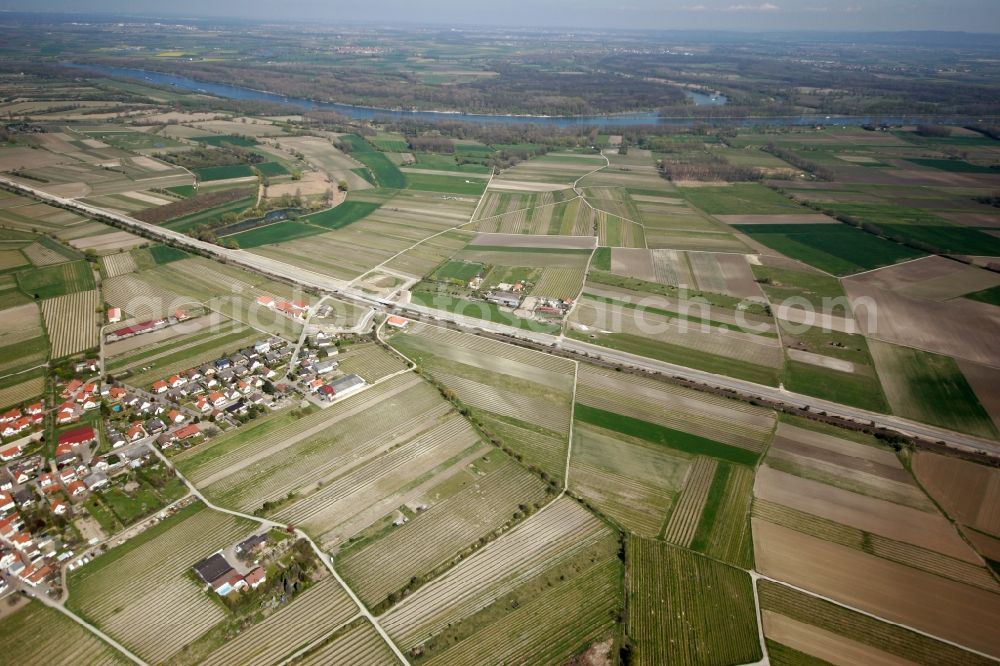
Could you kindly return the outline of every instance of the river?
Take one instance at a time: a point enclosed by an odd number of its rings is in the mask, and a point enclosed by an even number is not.
[[[538,124],[562,127],[577,126],[594,126],[603,127],[649,125],[666,125],[687,126],[695,124],[735,125],[740,126],[771,125],[797,126],[806,125],[853,125],[886,123],[892,125],[900,125],[926,123],[965,124],[982,120],[966,117],[920,116],[830,116],[815,114],[788,116],[731,118],[722,116],[716,117],[663,118],[656,112],[644,112],[589,116],[571,116],[497,115],[439,111],[392,110],[319,101],[305,98],[291,97],[244,87],[201,81],[182,76],[132,68],[62,62],[65,66],[88,70],[107,76],[139,80],[155,84],[232,99],[258,101],[294,105],[311,109],[332,110],[355,119],[365,120],[384,119],[414,119],[431,121],[452,120],[477,123],[506,124]],[[723,106],[727,101],[723,95],[712,96],[689,91],[688,96],[699,106]]]

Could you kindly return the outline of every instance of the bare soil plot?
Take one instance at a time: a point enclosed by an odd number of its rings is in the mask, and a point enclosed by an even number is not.
[[[596,238],[590,236],[528,235],[524,234],[479,233],[469,245],[476,246],[490,246],[563,249],[588,249],[596,247]]]
[[[813,625],[798,621],[770,611],[765,610],[762,614],[764,632],[768,638],[786,646],[830,663],[845,666],[862,663],[874,666],[902,666],[912,664],[910,660],[904,659]]]
[[[124,250],[129,250],[148,242],[148,240],[125,231],[115,231],[108,228],[107,232],[91,236],[75,238],[68,241],[70,245],[80,250],[93,249],[100,254],[107,254]]]
[[[996,215],[987,213],[973,213],[944,211],[937,214],[941,217],[957,224],[980,228],[985,228],[1000,229],[1000,215]]]
[[[928,302],[868,285],[855,280],[844,280],[844,285],[860,328],[868,337],[989,365],[1000,367],[1000,346],[995,344],[995,332],[1000,326],[1000,313],[995,306],[964,299],[957,299],[936,303],[930,308]]]
[[[552,192],[565,189],[569,186],[567,184],[524,181],[514,180],[506,178],[494,178],[490,185],[490,190],[505,191],[546,192]]]
[[[99,342],[99,331],[96,311],[100,303],[99,293],[96,289],[48,299],[42,302],[42,310],[51,345],[51,358],[59,358],[96,347]]]
[[[373,188],[373,185],[352,170],[362,168],[363,165],[337,149],[330,140],[321,137],[303,136],[301,137],[282,137],[278,139],[278,144],[284,149],[292,149],[305,155],[305,159],[317,169],[325,173],[333,183],[344,180],[348,183],[349,191],[360,190]]]
[[[940,503],[946,512],[962,524],[993,535],[1000,536],[1000,470],[959,459],[926,452],[917,452],[913,459],[913,471],[920,482],[931,496]]]
[[[11,345],[35,337],[42,334],[41,321],[38,306],[34,303],[25,303],[25,304],[5,309],[0,311],[0,347]]]
[[[654,265],[651,251],[637,248],[611,248],[611,272],[617,274],[652,282],[658,281]]]
[[[828,542],[753,518],[756,566],[761,573],[836,600],[890,621],[907,625],[994,656],[1000,656],[1000,635],[991,629],[1000,623],[1000,595],[956,582],[867,554],[856,549]]]
[[[980,564],[979,558],[959,536],[950,522],[938,513],[919,510],[835,487],[821,482],[792,475],[765,465],[758,470],[754,491],[758,499],[773,502],[859,529],[941,553],[971,563]]]
[[[790,359],[819,367],[847,373],[856,373],[860,371],[858,366],[851,362],[802,350],[789,348],[786,351]]]
[[[69,261],[69,258],[60,252],[39,242],[35,242],[22,248],[22,252],[24,253],[34,266],[40,267],[53,265]]]
[[[941,301],[1000,285],[1000,274],[950,260],[935,255],[847,278],[846,282],[856,282],[880,289],[896,292],[914,298]]]

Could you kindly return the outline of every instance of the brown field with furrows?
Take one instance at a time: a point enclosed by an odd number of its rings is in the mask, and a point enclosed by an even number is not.
[[[1000,325],[1000,310],[995,306],[966,299],[957,299],[936,303],[931,308],[927,302],[848,279],[843,282],[861,331],[872,338],[994,366],[1000,366],[1000,345],[996,345],[995,332]]]
[[[611,248],[611,272],[622,275],[651,282],[657,281],[652,258],[651,251],[645,249],[629,248]]]
[[[770,437],[775,421],[774,413],[769,410],[642,377],[625,375],[594,366],[580,364],[576,401],[593,407],[622,414],[750,450],[761,451]]]
[[[149,242],[149,240],[125,231],[111,231],[109,227],[106,232],[97,235],[75,238],[68,241],[69,245],[79,250],[93,249],[100,254],[107,254],[124,250],[129,250]]]
[[[811,326],[817,326],[824,330],[841,332],[853,334],[859,332],[858,324],[853,318],[841,316],[835,314],[818,312],[814,309],[808,309],[782,304],[772,306],[775,318],[795,325],[807,324]],[[843,311],[843,309],[832,308],[836,311]]]
[[[798,349],[789,348],[785,350],[790,359],[816,366],[847,373],[865,372],[862,368],[851,362]]]
[[[0,347],[10,345],[42,335],[41,322],[38,306],[34,302],[30,302],[0,311]]]
[[[986,410],[995,424],[1000,428],[1000,371],[996,368],[974,363],[969,361],[957,360],[959,368],[974,391],[979,401]]]
[[[866,495],[923,510],[934,512],[934,507],[893,453],[873,445],[867,445],[780,422],[768,453],[768,462],[776,468]]]
[[[514,234],[493,233],[478,233],[469,245],[478,246],[493,246],[564,249],[590,249],[596,247],[596,239],[592,236],[569,236]]]
[[[494,178],[490,185],[490,190],[505,191],[544,192],[550,192],[567,189],[567,184],[560,184],[520,181],[508,179]]]
[[[895,292],[914,298],[942,301],[958,297],[964,294],[989,288],[1000,285],[1000,274],[940,257],[935,255],[876,270],[849,278],[848,282],[857,282],[868,286]]]
[[[58,358],[96,347],[99,343],[99,331],[96,311],[100,301],[98,290],[91,290],[48,299],[42,302],[43,314],[51,345],[51,358]]]
[[[61,253],[49,247],[37,242],[25,246],[22,250],[32,264],[37,267],[42,267],[62,263],[70,260]]]
[[[1000,562],[1000,538],[996,538],[971,529],[963,528],[962,531],[980,554],[984,557],[996,562]]]
[[[966,226],[981,228],[989,228],[1000,229],[1000,216],[994,214],[986,213],[948,212],[940,212],[939,216],[952,222]]]
[[[102,258],[101,263],[104,270],[105,276],[109,278],[137,271],[138,267],[133,256],[129,253],[118,253],[120,254],[109,255]]]
[[[43,393],[45,386],[45,380],[41,377],[36,377],[4,388],[0,388],[0,407],[5,407],[17,404],[35,398]]]
[[[762,610],[763,629],[767,638],[786,646],[838,666],[851,666],[855,664],[865,664],[869,666],[905,666],[915,663],[836,633],[831,632],[814,625],[798,621],[768,610]]]
[[[981,564],[980,558],[960,537],[952,524],[939,513],[920,510],[864,495],[820,482],[779,471],[766,464],[759,468],[754,488],[755,498],[776,503],[862,530],[914,545],[972,563]]]
[[[307,162],[319,171],[323,173],[334,183],[344,179],[347,183],[350,191],[369,189],[374,186],[353,170],[364,166],[336,148],[330,139],[312,136],[301,136],[299,137],[282,137],[275,139],[279,147],[284,150],[291,149],[303,154]]]
[[[1000,595],[898,564],[843,545],[835,544],[754,518],[752,522],[756,568],[763,574],[894,622],[926,632],[1000,658],[1000,634],[994,630],[1000,623]]]
[[[917,452],[913,458],[913,472],[927,491],[944,509],[948,514],[963,524],[989,534],[1000,536],[1000,469],[927,452]]]

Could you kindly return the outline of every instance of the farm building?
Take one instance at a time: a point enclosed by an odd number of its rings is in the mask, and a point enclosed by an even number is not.
[[[333,390],[334,397],[342,397],[358,391],[366,385],[365,380],[354,374],[341,377],[331,382],[329,385]]]
[[[498,291],[490,294],[485,298],[488,301],[505,307],[516,308],[520,305],[521,300],[519,295],[508,291]]]
[[[221,553],[217,553],[200,561],[193,566],[195,572],[204,583],[209,584],[232,571],[232,567]]]
[[[96,441],[96,432],[92,426],[82,426],[59,435],[58,440],[58,445],[68,445],[72,447],[87,445],[91,444]]]
[[[122,317],[122,313],[120,308],[116,307],[108,308],[107,317],[109,323],[117,323],[121,321]]]
[[[393,315],[389,316],[386,323],[393,328],[402,329],[406,327],[408,323],[407,319]]]

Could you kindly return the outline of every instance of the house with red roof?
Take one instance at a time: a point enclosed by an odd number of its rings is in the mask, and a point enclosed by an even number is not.
[[[50,507],[52,512],[56,515],[64,515],[68,511],[68,507],[65,501],[57,498],[51,502]]]
[[[24,523],[19,513],[14,513],[0,520],[0,536],[7,538],[11,537],[24,527]]]
[[[10,423],[21,417],[21,413],[20,410],[15,408],[8,411],[0,415],[0,424],[5,424]]]
[[[271,308],[275,307],[275,302],[273,298],[269,296],[259,296],[257,299],[257,304],[266,307]]]
[[[28,444],[23,441],[0,450],[0,460],[7,461],[22,455]]]
[[[82,380],[76,379],[74,378],[65,386],[61,393],[61,397],[68,398],[74,395],[83,385]]]
[[[108,396],[110,400],[114,401],[118,401],[124,398],[127,392],[123,387],[116,387],[118,386],[109,388]]]
[[[394,315],[388,317],[386,322],[389,326],[400,329],[407,327],[408,321],[401,317]]]
[[[82,495],[87,492],[87,487],[85,483],[81,480],[77,480],[70,483],[66,488],[69,493],[73,496],[78,496]]]
[[[32,416],[44,413],[44,401],[40,401],[29,406],[26,410],[27,414]]]
[[[256,589],[257,588],[266,581],[266,570],[262,567],[258,566],[249,572],[244,578],[245,583],[252,589]]]
[[[158,394],[166,392],[169,388],[169,384],[165,381],[159,380],[152,385],[151,390],[154,393]]]
[[[147,436],[147,434],[141,423],[135,422],[137,423],[132,424],[127,432],[126,437],[129,442],[134,442],[142,439]]]
[[[175,424],[179,424],[184,422],[185,418],[184,414],[177,410],[173,409],[168,412],[167,418],[169,422]]]
[[[57,475],[50,472],[40,474],[39,479],[39,487],[43,489],[49,488],[57,483]]]
[[[57,424],[64,424],[72,422],[78,418],[77,416],[76,407],[73,403],[67,402],[60,406],[59,410],[57,412],[56,418]]]
[[[109,323],[116,323],[120,322],[122,318],[122,314],[121,309],[116,307],[108,308],[107,314],[107,318]]]
[[[174,437],[180,440],[185,440],[190,439],[201,434],[200,430],[197,424],[190,424],[181,428],[180,428],[173,432]]]
[[[15,508],[16,506],[11,493],[7,491],[0,491],[0,512],[6,512]]]
[[[89,445],[95,442],[98,437],[94,428],[90,426],[82,426],[63,433],[58,438],[58,444],[63,445],[65,444],[74,447]]]

